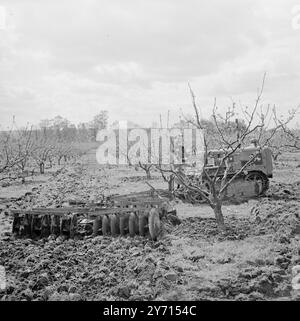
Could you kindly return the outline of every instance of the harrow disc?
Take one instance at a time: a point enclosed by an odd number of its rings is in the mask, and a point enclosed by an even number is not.
[[[31,223],[33,218],[32,215],[28,214],[25,214],[23,217],[21,229],[20,234],[20,236],[28,237],[32,237],[31,227]]]
[[[60,235],[65,237],[69,237],[70,236],[71,222],[71,217],[69,215],[65,215],[61,217],[60,222]]]
[[[38,215],[33,215],[32,218],[30,227],[31,237],[34,239],[41,236],[41,217]]]
[[[112,236],[116,236],[120,233],[120,229],[118,219],[116,215],[117,214],[111,214],[109,218],[110,220],[110,226],[111,234]]]
[[[144,236],[145,236],[146,232],[146,228],[148,221],[149,210],[144,211],[146,212],[140,214],[139,217],[138,221],[139,235]]]
[[[50,232],[51,226],[51,221],[50,216],[46,215],[44,215],[41,220],[41,237],[44,238],[42,237],[47,237],[49,236],[51,231]]]
[[[120,216],[120,234],[123,236],[127,234],[128,232],[129,215],[130,214],[126,213],[125,214]]]
[[[131,237],[134,237],[136,235],[138,228],[137,229],[138,223],[137,217],[135,213],[131,213],[129,217],[129,224],[128,222],[129,228],[129,233]]]
[[[109,235],[110,229],[110,223],[108,218],[105,214],[102,219],[102,233],[104,236]]]
[[[156,208],[155,210],[154,208],[150,210],[148,221],[149,228],[149,232],[152,240],[157,240],[157,238],[161,232],[161,224],[159,216],[159,213]]]
[[[77,227],[78,223],[77,220],[77,216],[78,215],[74,214],[71,216],[70,229],[70,238],[73,238],[75,235],[77,231]]]
[[[19,215],[15,215],[13,219],[12,228],[12,233],[15,235],[17,235],[19,231],[20,226],[19,219]]]
[[[54,215],[52,216],[51,217],[51,226],[50,231],[52,235],[57,236],[60,234],[60,216],[58,215]]]
[[[99,229],[100,229],[102,224],[101,223],[101,219],[102,218],[98,217],[94,220],[93,225],[93,231],[92,235],[94,236],[98,235]]]

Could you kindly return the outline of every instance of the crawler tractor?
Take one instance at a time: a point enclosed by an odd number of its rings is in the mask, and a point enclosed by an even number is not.
[[[269,187],[269,180],[273,175],[272,154],[269,148],[259,149],[254,141],[254,145],[244,148],[239,149],[228,158],[229,168],[227,180],[231,179],[254,155],[256,155],[255,159],[240,173],[228,187],[224,195],[228,198],[250,197],[262,195],[266,192]],[[209,194],[210,188],[210,183],[202,168],[192,167],[183,165],[182,169],[182,173],[195,183],[195,182],[203,187],[203,190]],[[210,150],[206,156],[204,170],[210,178],[213,178],[217,171],[221,163],[222,158],[224,155],[224,151],[220,150]],[[174,194],[193,203],[203,201],[200,195],[194,192],[193,193],[185,187],[181,185],[177,178],[174,176],[169,188]],[[219,169],[216,182],[218,187],[226,169],[225,165]]]

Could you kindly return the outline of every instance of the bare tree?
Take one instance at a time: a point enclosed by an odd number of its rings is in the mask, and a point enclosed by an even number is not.
[[[93,134],[93,138],[96,139],[97,134],[99,130],[107,128],[108,120],[108,111],[104,110],[101,110],[93,119],[90,123],[90,127],[92,130]]]
[[[11,176],[11,172],[22,160],[23,156],[16,152],[15,143],[13,136],[13,134],[12,129],[8,131],[2,131],[0,137],[0,180],[4,180],[12,178]]]
[[[33,148],[33,144],[32,135],[33,129],[31,125],[30,129],[27,125],[25,128],[18,129],[14,122],[15,128],[13,134],[14,139],[12,143],[15,153],[19,160],[16,164],[14,168],[15,173],[17,170],[17,178],[21,177],[22,183],[25,183],[25,179],[28,174],[28,168],[30,165],[31,159],[31,155]]]
[[[73,147],[71,143],[69,143],[62,141],[57,141],[53,150],[53,155],[55,155],[57,159],[57,164],[60,165],[61,165],[61,161],[63,158],[65,162],[67,161],[68,157],[70,157]]]
[[[202,184],[192,176],[187,175],[181,170],[172,166],[168,169],[159,168],[161,172],[169,172],[186,190],[201,196],[210,206],[213,210],[219,227],[225,229],[224,218],[222,208],[227,189],[237,177],[241,175],[251,163],[255,162],[263,147],[267,146],[278,130],[284,128],[295,115],[295,111],[292,111],[289,117],[284,121],[278,122],[275,107],[270,114],[269,105],[264,112],[262,106],[260,109],[260,102],[262,97],[266,75],[264,75],[262,84],[259,90],[251,112],[246,109],[243,110],[246,121],[243,126],[239,126],[239,122],[235,119],[236,113],[234,108],[226,112],[224,118],[218,113],[216,98],[214,102],[212,117],[221,151],[221,158],[214,172],[208,173],[206,165],[208,155],[207,132],[200,118],[200,110],[197,105],[194,93],[190,86],[190,90],[195,117],[189,121],[194,127],[204,131],[204,144],[205,148],[204,155],[204,160],[202,168]],[[230,161],[231,156],[235,153],[253,138],[255,138],[257,143],[257,152],[254,152],[250,158],[240,168],[230,175],[231,166]],[[236,129],[234,134],[228,135],[224,128],[229,124],[236,123]],[[269,118],[274,120],[274,127],[270,130],[266,131]],[[262,141],[262,133],[267,133]]]
[[[291,152],[300,150],[300,131],[296,129],[292,129],[288,128],[286,123],[276,117],[276,123],[280,125],[282,127],[278,134],[279,135],[274,135],[273,139],[269,140],[269,145],[272,149],[274,158],[276,160],[281,153],[282,155],[282,152],[291,151]]]
[[[149,179],[150,181],[151,177],[151,170],[154,166],[154,164],[141,163],[139,160],[138,165],[139,167],[145,171],[147,179]]]
[[[44,174],[45,170],[45,164],[48,159],[49,156],[53,151],[55,147],[55,141],[51,135],[44,130],[40,131],[36,131],[34,137],[34,146],[32,150],[31,155],[35,162],[39,168],[40,174]]]

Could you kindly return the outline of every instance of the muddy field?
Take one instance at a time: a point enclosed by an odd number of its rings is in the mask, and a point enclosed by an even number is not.
[[[77,198],[88,200],[97,199],[102,194],[127,193],[149,189],[145,182],[144,173],[133,169],[102,169],[97,166],[92,152],[75,165],[55,170],[40,178],[36,178],[24,185],[16,185],[0,188],[1,197],[5,199],[0,216],[0,265],[5,267],[7,279],[7,288],[0,293],[0,300],[182,300],[295,300],[299,296],[291,287],[292,268],[300,262],[300,154],[284,154],[275,165],[274,179],[266,196],[239,204],[224,204],[225,219],[228,227],[226,231],[221,232],[217,229],[212,210],[206,205],[195,206],[179,202],[175,205],[182,224],[175,226],[166,224],[163,236],[156,242],[139,236],[133,237],[105,237],[87,238],[83,240],[38,240],[40,241],[14,239],[10,234],[12,218],[6,208],[27,208],[33,206],[46,206],[53,207],[65,200]],[[166,184],[156,174],[150,183],[157,188],[166,188]],[[27,191],[33,194],[32,200],[24,195]],[[16,196],[18,200],[6,201]]]

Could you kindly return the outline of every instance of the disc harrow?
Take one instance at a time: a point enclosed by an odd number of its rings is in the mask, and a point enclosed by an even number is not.
[[[171,206],[167,198],[156,197],[143,193],[138,194],[110,197],[105,203],[89,203],[82,201],[69,201],[68,205],[77,205],[77,207],[73,206],[54,208],[37,208],[29,210],[12,210],[14,216],[12,230],[13,234],[17,237],[35,239],[61,236],[67,238],[72,238],[86,236],[94,237],[100,235],[114,237],[120,235],[124,236],[128,235],[132,237],[136,235],[149,236],[152,240],[156,240],[161,233],[162,229],[162,223],[161,221],[163,217],[176,216],[176,211]]]

